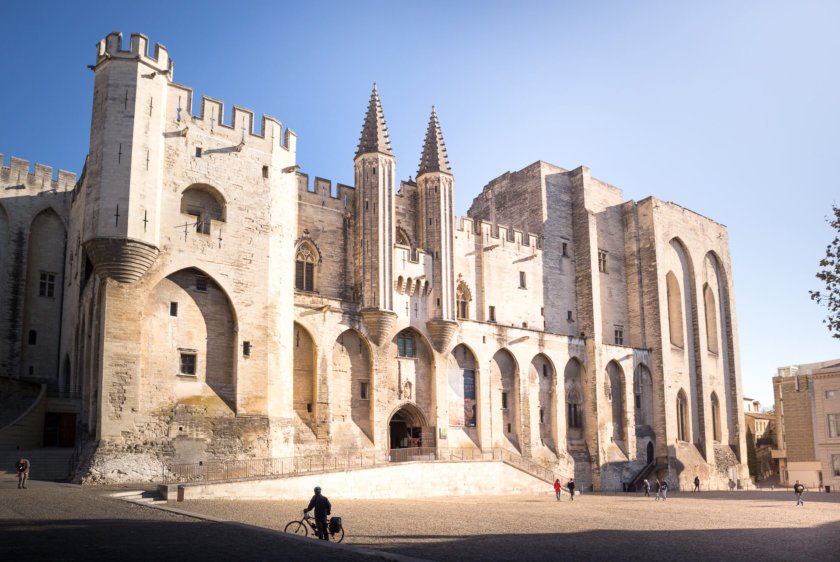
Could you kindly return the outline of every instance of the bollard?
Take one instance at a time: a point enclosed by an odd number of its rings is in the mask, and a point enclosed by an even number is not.
[[[185,486],[183,485],[178,485],[177,488],[177,501],[179,502],[184,502]]]

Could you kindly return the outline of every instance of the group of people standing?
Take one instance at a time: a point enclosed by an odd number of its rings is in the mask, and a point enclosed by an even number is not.
[[[663,501],[667,501],[667,495],[668,485],[667,480],[663,479],[661,481],[657,478],[654,482],[653,487],[655,494],[655,500],[659,501],[661,495]],[[645,497],[650,497],[651,483],[646,478],[643,482],[643,489]]]

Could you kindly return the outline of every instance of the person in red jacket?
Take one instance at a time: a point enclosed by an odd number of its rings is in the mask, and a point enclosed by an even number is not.
[[[556,501],[560,501],[562,493],[562,487],[559,480],[560,479],[556,479],[554,484],[554,488],[556,496]]]

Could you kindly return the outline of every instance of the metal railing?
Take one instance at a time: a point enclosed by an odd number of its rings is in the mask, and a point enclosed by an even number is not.
[[[416,447],[378,451],[370,451],[344,455],[319,455],[296,457],[211,461],[165,466],[161,476],[161,483],[183,483],[258,478],[271,478],[349,469],[380,467],[395,463],[433,461],[501,461],[547,482],[552,482],[559,476],[551,469],[524,458],[514,452],[501,448],[484,449],[472,448],[448,448]]]

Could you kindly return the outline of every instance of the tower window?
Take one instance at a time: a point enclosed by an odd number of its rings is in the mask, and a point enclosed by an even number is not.
[[[564,257],[568,257],[568,244],[565,242],[563,242],[562,245],[562,256]]]
[[[508,405],[507,403],[509,401],[507,400],[508,396],[507,392],[502,392],[502,409],[507,409]]]
[[[200,147],[196,147],[195,150],[195,157],[198,158],[202,157],[202,148]]]
[[[623,339],[623,327],[621,326],[615,326],[614,330],[615,344],[618,345],[622,345],[624,344]]]
[[[37,341],[37,331],[35,330],[30,330],[28,334],[28,344],[31,345],[36,345]]]
[[[56,273],[42,272],[40,273],[39,296],[48,297],[54,297],[55,289],[55,285]]]
[[[598,263],[599,271],[606,273],[608,272],[607,263],[607,251],[598,249]]]
[[[183,351],[180,355],[180,374],[190,376],[196,376],[196,353],[183,353]]]
[[[249,341],[244,341],[243,344],[243,356],[248,357],[250,356],[251,352],[251,342]]]
[[[207,292],[208,286],[207,277],[203,276],[196,276],[195,281],[195,287],[196,291],[203,292]]]
[[[570,310],[568,310],[567,313],[567,320],[569,321],[573,321],[573,312]]]
[[[488,317],[488,321],[491,322],[496,322],[496,315],[495,306],[490,305],[492,306],[489,306]]]
[[[298,249],[295,259],[296,274],[295,279],[295,285],[296,289],[308,291],[316,291],[315,274],[316,255],[312,246],[307,243],[302,243]]]
[[[269,167],[267,166],[263,166],[262,169],[262,176],[264,179],[268,179],[269,177]]]
[[[415,354],[414,337],[411,331],[405,330],[399,334],[397,339],[398,349],[398,357],[414,358]]]
[[[176,302],[171,302],[170,305],[170,316],[175,317],[179,316],[178,315],[178,303]]]
[[[519,275],[519,288],[526,288],[526,273],[520,270]]]
[[[369,389],[368,386],[368,382],[361,382],[360,385],[360,399],[366,400],[369,398],[368,393]]]

